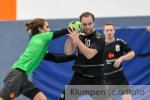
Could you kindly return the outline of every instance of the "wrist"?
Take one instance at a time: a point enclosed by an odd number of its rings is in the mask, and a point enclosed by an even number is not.
[[[77,38],[73,40],[75,44],[76,42],[76,44],[80,43],[80,39]]]
[[[124,59],[123,57],[124,56],[120,57],[121,61],[125,60]]]

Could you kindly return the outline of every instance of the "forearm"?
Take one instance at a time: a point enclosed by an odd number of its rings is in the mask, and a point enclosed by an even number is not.
[[[75,51],[76,47],[77,46],[73,43],[71,38],[69,36],[65,44],[65,49],[64,47],[65,54],[69,55],[73,53]]]
[[[68,36],[72,39],[69,40],[72,41],[72,44],[75,44],[83,54],[87,59],[91,59],[93,57],[97,54],[97,51],[98,50],[89,48],[83,44],[79,37],[78,33],[72,29],[70,29],[68,30],[69,34]],[[66,49],[68,49],[67,47]]]
[[[54,62],[59,63],[70,61],[75,60],[76,59],[76,55],[72,55],[68,56],[63,54],[57,54],[47,53],[44,58],[44,60],[50,61]]]
[[[97,54],[97,50],[95,49],[90,48],[84,45],[81,41],[82,40],[78,40],[76,43],[78,48],[79,48],[79,49],[87,59],[91,59],[92,58]]]
[[[135,55],[134,51],[132,51],[122,56],[121,57],[122,60],[128,60],[132,59]]]
[[[68,30],[69,29],[65,28],[64,29],[56,31],[55,31],[52,39],[55,39],[64,35],[69,34]]]

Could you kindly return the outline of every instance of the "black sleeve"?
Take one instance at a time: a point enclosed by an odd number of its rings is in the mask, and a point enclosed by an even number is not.
[[[48,52],[45,56],[44,59],[45,60],[54,62],[59,63],[61,63],[69,61],[75,60],[77,56],[76,55],[72,55],[58,54],[53,53],[55,54],[53,54]]]
[[[132,50],[127,44],[124,40],[121,40],[120,43],[122,47],[123,50],[127,53],[132,51]]]
[[[64,35],[69,34],[68,30],[69,29],[65,28],[64,29],[56,31],[55,31],[52,39],[55,39]]]
[[[95,38],[94,36],[94,40],[91,44],[90,48],[97,49],[95,50],[99,51],[103,50],[105,45],[105,41],[104,36],[100,33],[96,33]]]

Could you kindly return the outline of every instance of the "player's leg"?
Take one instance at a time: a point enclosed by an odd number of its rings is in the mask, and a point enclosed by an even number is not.
[[[2,99],[0,96],[0,100],[3,100],[5,99]]]
[[[114,85],[116,82],[116,78],[113,77],[113,75],[104,75],[105,85],[107,89],[107,99],[105,100],[115,100],[114,97],[114,95],[112,94],[115,89],[116,91],[116,86]]]
[[[65,88],[58,98],[58,100],[65,100],[65,92],[66,88]],[[74,84],[75,76],[76,76],[75,73],[74,73],[70,82],[72,84]]]
[[[132,98],[131,94],[125,94],[121,96],[122,98],[122,100],[132,100]]]
[[[83,81],[81,75],[80,75],[77,73],[75,71],[70,82],[69,81],[69,85],[83,85],[82,82]],[[59,100],[65,100],[65,91],[67,88],[66,86],[66,88],[61,94],[58,99]]]
[[[42,92],[38,92],[33,98],[33,100],[47,100],[47,98]]]
[[[27,97],[33,100],[47,100],[47,97],[42,93],[40,89],[31,82],[29,80],[27,81],[26,82],[22,91],[22,94]]]
[[[21,94],[22,86],[24,78],[23,73],[24,75],[23,71],[21,71],[17,69],[12,69],[7,75],[5,79],[4,80],[4,86],[0,92],[0,94],[1,100],[4,100],[2,99],[7,100],[12,100],[19,96]]]
[[[131,90],[129,86],[128,80],[126,78],[122,70],[119,75],[121,80],[120,79],[120,83],[117,84],[119,84],[118,89],[122,91],[126,91],[122,93],[124,94],[121,95],[122,99],[123,100],[132,100],[132,96],[130,92],[127,91]]]
[[[0,97],[0,100],[4,100],[4,99]],[[17,99],[12,99],[15,100]]]

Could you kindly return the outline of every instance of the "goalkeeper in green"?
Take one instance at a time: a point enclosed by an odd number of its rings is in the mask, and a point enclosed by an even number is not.
[[[66,29],[58,30],[60,31],[51,32],[48,22],[44,19],[40,18],[37,18],[32,21],[28,23],[27,21],[25,25],[28,32],[29,31],[31,33],[32,37],[28,45],[28,46],[24,52],[20,57],[14,64],[12,68],[7,75],[4,80],[4,85],[1,91],[0,92],[0,100],[12,100],[22,94],[27,97],[34,100],[47,100],[46,96],[32,83],[29,81],[27,77],[36,69],[40,62],[44,57],[47,53],[49,44],[50,41],[63,35],[68,34],[68,30]],[[48,59],[47,56],[46,58]]]

